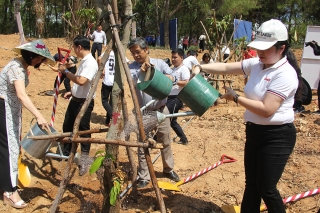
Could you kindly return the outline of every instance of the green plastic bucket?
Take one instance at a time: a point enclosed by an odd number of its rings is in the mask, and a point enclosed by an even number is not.
[[[169,78],[159,71],[153,68],[151,70],[150,76],[150,80],[138,83],[137,86],[138,89],[159,100],[161,100],[167,97],[171,91],[173,85],[171,80]]]
[[[183,102],[193,111],[199,116],[202,116],[209,108],[218,99],[221,94],[214,88],[199,74],[196,75],[196,76],[191,79],[183,89],[182,89],[178,95],[178,98]]]

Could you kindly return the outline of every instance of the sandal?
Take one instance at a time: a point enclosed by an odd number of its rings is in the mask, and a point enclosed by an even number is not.
[[[3,199],[4,204],[7,204],[15,208],[20,209],[27,207],[28,203],[27,205],[22,199],[16,202],[12,202],[14,201],[9,197],[13,195],[13,192],[5,192],[5,196],[4,194]]]

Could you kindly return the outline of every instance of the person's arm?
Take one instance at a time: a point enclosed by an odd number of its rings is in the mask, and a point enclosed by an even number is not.
[[[97,58],[97,62],[99,66],[102,60],[103,54],[101,55]],[[103,72],[101,74],[100,79],[103,79],[105,75],[105,68],[104,66]],[[108,62],[109,61],[105,62],[108,63]]]
[[[320,54],[320,48],[318,48],[318,45],[312,42],[310,42],[310,45],[313,49],[314,55],[319,56]]]
[[[48,63],[49,69],[50,67],[52,71],[53,70],[55,72],[59,72],[58,68],[56,66],[60,64],[57,62],[56,63],[54,67],[49,64]]]
[[[207,64],[199,66],[195,66],[193,70],[192,69],[192,74],[193,76],[199,73],[200,71],[200,66],[204,72],[211,74],[224,75],[234,75],[243,74],[243,72],[241,62],[234,62],[232,63],[217,63]]]
[[[107,41],[105,32],[103,35],[104,46],[106,46]]]
[[[267,118],[273,115],[278,109],[283,101],[283,99],[271,93],[267,92],[263,100],[262,101],[252,100],[242,96],[238,96],[237,103],[241,105],[253,113],[261,116]],[[227,100],[233,101],[236,94],[231,88],[225,87],[225,88],[228,92],[221,96],[221,98],[225,98]]]
[[[43,129],[46,127],[47,128],[49,128],[48,124],[46,120],[33,104],[31,100],[27,94],[26,95],[25,86],[24,80],[16,80],[14,81],[14,85],[16,92],[17,96],[23,106],[27,109],[36,117],[38,125]]]
[[[95,31],[91,34],[89,34],[89,38],[92,40],[94,40],[95,36]]]
[[[58,68],[52,66],[48,64],[49,68],[55,72],[58,72],[59,71]]]
[[[66,73],[67,68],[66,68],[65,64],[60,63],[59,66],[59,71],[66,75],[71,81],[81,86],[83,86],[88,80],[88,79],[82,76],[76,75],[70,72],[70,71]]]
[[[73,82],[81,86],[83,86],[88,80],[88,79],[82,76],[76,75],[70,72],[65,73],[65,69],[64,71],[60,71],[64,74]]]

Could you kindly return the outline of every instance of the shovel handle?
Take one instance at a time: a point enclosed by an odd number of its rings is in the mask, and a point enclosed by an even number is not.
[[[289,198],[284,198],[283,201],[284,204],[291,202],[297,201],[298,200],[312,195],[319,194],[320,192],[320,188],[317,188],[317,189],[306,191],[308,192],[301,193],[293,196],[287,197]],[[267,210],[267,206],[264,204],[260,206],[260,211],[262,211]]]
[[[184,183],[188,182],[206,173],[220,165],[224,163],[229,163],[234,162],[237,160],[235,159],[225,155],[222,155],[221,160],[218,162],[206,168],[201,171],[190,176],[184,179],[183,182]],[[226,157],[229,160],[225,160]]]
[[[58,47],[59,60],[63,65],[68,57],[69,57],[71,50],[66,49],[64,48],[60,48]],[[62,60],[61,53],[62,51],[66,52],[66,54],[64,58]]]

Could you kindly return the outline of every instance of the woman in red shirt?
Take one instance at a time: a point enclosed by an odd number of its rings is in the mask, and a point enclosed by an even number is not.
[[[186,35],[183,39],[183,49],[185,52],[188,48],[189,44],[189,40],[187,36]]]
[[[257,54],[255,50],[251,49],[251,47],[250,46],[246,46],[248,47],[244,49],[243,56],[243,60],[253,58],[257,56]],[[244,77],[244,85],[246,85],[248,80],[248,76],[246,74]]]

